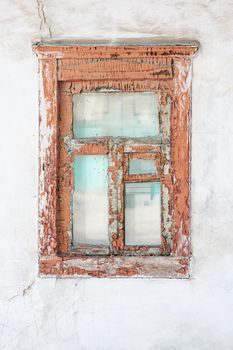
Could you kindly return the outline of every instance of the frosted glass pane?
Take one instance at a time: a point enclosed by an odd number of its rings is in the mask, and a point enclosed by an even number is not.
[[[155,174],[156,172],[155,163],[153,160],[135,159],[130,159],[129,162],[129,175],[136,174]]]
[[[73,206],[73,245],[77,247],[79,243],[86,244],[109,244],[108,237],[108,161],[106,156],[99,155],[97,156],[89,155],[87,156],[83,156],[75,157],[74,164],[74,183]]]
[[[112,93],[110,92],[106,93],[100,92],[98,93],[89,93],[75,94],[73,98],[74,118],[73,129],[74,137],[78,138],[91,137],[102,137],[107,136],[118,137],[138,137],[155,136],[159,134],[158,103],[158,96],[155,94],[150,92],[142,93]]]
[[[161,220],[160,195],[160,182],[148,182],[146,183],[126,183],[125,186],[125,245],[159,245],[161,242],[161,230],[160,226]]]

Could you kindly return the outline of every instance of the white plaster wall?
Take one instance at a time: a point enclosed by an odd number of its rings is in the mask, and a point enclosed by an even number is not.
[[[227,0],[74,0],[0,0],[0,165],[0,338],[0,349],[29,350],[45,349],[74,350],[222,350],[233,349],[233,155],[233,117],[232,113],[233,91],[233,0]],[[193,279],[186,281],[177,280],[91,279],[85,280],[77,279],[63,280],[37,278],[37,149],[38,145],[37,62],[31,50],[31,40],[47,38],[51,35],[53,39],[109,39],[112,43],[118,38],[148,38],[170,38],[195,39],[200,41],[201,47],[194,61],[193,88],[192,158],[192,223]]]

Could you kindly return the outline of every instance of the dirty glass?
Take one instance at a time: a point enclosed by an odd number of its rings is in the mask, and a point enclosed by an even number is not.
[[[73,98],[73,130],[75,138],[98,137],[110,136],[115,137],[152,137],[159,134],[158,101],[158,97],[155,93],[149,92],[140,93],[104,92],[98,92],[96,93],[87,93],[75,94]]]
[[[129,175],[138,174],[156,174],[155,162],[154,160],[136,159],[130,159],[129,162]]]
[[[161,242],[161,231],[160,224],[161,226],[160,195],[160,182],[146,182],[142,183],[126,183],[125,186],[125,245],[159,245]]]
[[[78,247],[78,244],[108,244],[108,163],[107,156],[101,155],[89,155],[85,156],[79,156],[74,158],[74,182],[73,205],[73,245]]]

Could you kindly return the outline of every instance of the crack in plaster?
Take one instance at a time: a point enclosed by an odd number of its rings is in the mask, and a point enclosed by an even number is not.
[[[46,15],[45,12],[45,5],[43,1],[44,0],[36,0],[37,2],[38,15],[40,20],[40,31],[42,34],[41,36],[43,37],[43,32],[48,32],[50,38],[52,38],[52,34],[51,29],[47,21]]]
[[[23,289],[23,291],[22,295],[24,296],[28,294],[32,288],[35,283],[35,281],[32,281],[27,287]]]
[[[28,286],[23,289],[21,294],[18,294],[14,295],[7,300],[8,301],[10,301],[18,297],[23,297],[27,295],[31,290],[33,286],[35,283],[35,281],[32,281]]]

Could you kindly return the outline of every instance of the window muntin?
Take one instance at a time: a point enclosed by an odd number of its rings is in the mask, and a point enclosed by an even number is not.
[[[161,145],[153,144],[155,145],[151,146],[150,152],[144,151],[146,152],[124,152],[124,179],[129,181],[144,180],[158,180],[162,176],[163,168],[161,161],[162,155],[162,150]],[[140,146],[137,147],[140,149]]]

